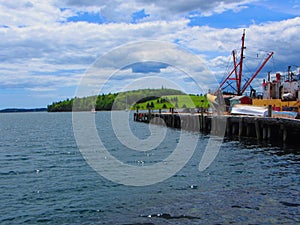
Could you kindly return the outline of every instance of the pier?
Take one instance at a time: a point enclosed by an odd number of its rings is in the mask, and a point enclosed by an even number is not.
[[[225,115],[213,115],[194,113],[196,114],[188,113],[138,113],[134,113],[134,121],[139,122],[148,123],[165,126],[172,128],[181,129],[193,132],[198,132],[220,136],[226,136],[228,137],[233,136],[242,138],[243,137],[251,137],[260,140],[280,141],[284,143],[293,142],[297,142],[297,138],[299,138],[300,130],[300,120],[295,119],[263,117],[247,116]]]

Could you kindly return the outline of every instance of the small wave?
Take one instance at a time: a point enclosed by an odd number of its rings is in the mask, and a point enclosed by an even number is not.
[[[299,203],[293,203],[282,201],[279,202],[285,206],[292,207],[299,207],[300,205]]]
[[[252,207],[246,206],[233,205],[230,207],[234,208],[245,209],[257,210],[260,210],[259,207]]]
[[[5,172],[0,172],[0,176],[15,175],[19,175],[30,174],[34,172],[35,173],[39,173],[42,171],[40,170],[36,169],[38,170],[31,171],[33,170],[21,171],[12,170]]]
[[[122,224],[125,225],[156,225],[153,223],[131,223],[129,224]]]
[[[156,225],[153,223],[131,223],[129,224],[123,224],[126,225]]]
[[[51,219],[46,218],[43,218],[39,219],[35,222],[40,223],[50,223],[51,221]]]
[[[202,218],[198,217],[186,215],[183,215],[173,216],[170,214],[166,213],[162,213],[162,214],[159,213],[157,214],[141,215],[141,217],[154,218],[161,218],[169,220],[176,219],[188,219],[192,220],[196,219],[198,220]]]

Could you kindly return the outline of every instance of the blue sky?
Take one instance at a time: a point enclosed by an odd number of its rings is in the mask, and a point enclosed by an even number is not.
[[[275,51],[274,56],[253,83],[259,90],[261,80],[266,76],[267,71],[275,72],[280,71],[284,73],[290,64],[295,71],[300,65],[300,0],[267,0],[263,1],[249,0],[208,1],[202,0],[150,0],[107,1],[97,0],[84,1],[80,0],[30,0],[8,1],[0,0],[0,109],[15,107],[20,108],[45,107],[52,102],[74,97],[83,77],[95,68],[95,62],[105,59],[107,68],[101,68],[99,75],[90,80],[91,84],[97,83],[100,88],[94,92],[115,92],[133,88],[147,88],[176,85],[188,92],[197,93],[215,89],[228,70],[232,49],[240,49],[240,40],[244,28],[246,32],[246,48],[245,76],[254,72],[258,64],[268,52]],[[182,59],[180,63],[188,65],[193,76],[189,77],[187,73],[174,65],[166,65],[165,62],[176,61],[176,55],[169,55],[158,48],[146,50],[141,48],[131,49],[131,53],[123,51],[130,42],[160,41],[173,44],[198,57],[200,63]],[[115,67],[119,61],[125,59],[133,63],[121,68]],[[145,62],[150,57],[152,62]],[[201,81],[200,85],[194,82]]]

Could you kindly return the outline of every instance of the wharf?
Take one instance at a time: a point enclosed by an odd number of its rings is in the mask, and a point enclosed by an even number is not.
[[[220,136],[252,137],[261,140],[270,140],[280,141],[285,143],[292,142],[297,142],[297,138],[299,138],[300,130],[300,120],[296,119],[263,117],[227,115],[216,115],[184,113],[151,113],[134,113],[134,121],[154,124],[195,132],[200,132]]]

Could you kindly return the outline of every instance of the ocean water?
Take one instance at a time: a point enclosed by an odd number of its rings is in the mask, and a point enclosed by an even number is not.
[[[71,113],[10,113],[0,115],[0,224],[7,224],[296,224],[300,222],[300,145],[274,145],[270,143],[259,143],[252,139],[236,140],[225,139],[216,158],[206,170],[198,171],[198,165],[210,137],[206,135],[190,133],[191,136],[196,135],[200,139],[191,158],[182,169],[169,178],[161,182],[144,186],[130,186],[117,183],[105,178],[98,173],[87,163],[78,147],[74,136]],[[166,129],[166,138],[151,152],[138,152],[127,148],[117,140],[117,136],[111,128],[110,112],[99,112],[94,115],[98,133],[109,152],[125,163],[138,167],[153,165],[167,157],[174,149],[180,137],[180,130]],[[146,139],[152,132],[148,124],[136,123],[130,119],[129,124],[133,133],[142,140]]]

